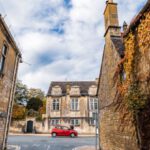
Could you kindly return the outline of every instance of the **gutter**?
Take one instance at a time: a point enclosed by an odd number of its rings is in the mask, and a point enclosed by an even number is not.
[[[21,53],[14,39],[14,38],[11,33],[7,25],[4,20],[4,19],[0,13],[0,22],[2,26],[4,29],[4,31],[7,31],[4,33],[7,39],[7,36],[9,38],[8,42],[9,40],[12,46],[13,48],[14,46],[15,51],[16,49],[17,55],[18,53],[21,58]],[[7,34],[7,35],[6,36],[6,34]]]

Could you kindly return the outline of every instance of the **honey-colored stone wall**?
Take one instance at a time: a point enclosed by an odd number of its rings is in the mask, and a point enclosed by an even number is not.
[[[119,55],[116,50],[112,45],[111,40],[107,40],[109,41],[106,41],[106,46],[104,52],[104,56],[103,58],[100,83],[99,94],[98,96],[100,101],[100,117],[99,121],[100,125],[100,143],[102,150],[137,150],[136,143],[137,143],[135,131],[136,130],[133,124],[133,122],[132,115],[124,108],[123,104],[120,104],[121,99],[119,93],[117,89],[117,83],[115,83],[113,78],[119,61],[120,61],[120,59]]]
[[[112,47],[109,33],[105,36],[106,42],[102,64],[100,78],[98,95],[100,104],[99,108],[100,108],[99,120],[100,130],[100,137],[99,135],[101,150],[150,150],[150,118],[149,120],[150,112],[150,50],[150,9],[148,8],[145,13],[141,12],[139,21],[136,21],[130,29],[124,36],[125,56],[124,58],[117,57],[116,49]],[[123,72],[124,78],[120,79],[120,75],[119,73],[116,80],[113,79],[118,65],[123,65],[124,68]],[[135,94],[131,88],[134,83],[140,92]],[[128,93],[132,92],[132,100]],[[135,100],[133,97],[134,94]]]
[[[6,125],[6,119],[8,115],[8,106],[10,102],[11,100],[12,102],[11,96],[11,92],[12,88],[15,88],[11,85],[14,83],[13,79],[14,75],[16,60],[17,53],[16,51],[12,45],[8,36],[7,35],[6,37],[7,33],[4,29],[0,23],[0,59],[1,57],[2,48],[4,44],[4,42],[7,46],[8,50],[6,56],[5,64],[3,74],[0,75],[0,112],[4,115],[0,116],[0,149],[2,149],[2,146],[4,142],[4,138],[7,138],[4,135],[8,128],[8,122]],[[7,132],[6,135],[7,137]]]

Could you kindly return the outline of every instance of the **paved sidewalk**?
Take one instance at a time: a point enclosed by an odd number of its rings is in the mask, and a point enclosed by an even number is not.
[[[83,147],[78,147],[72,150],[95,150],[95,147],[91,146],[81,146]]]

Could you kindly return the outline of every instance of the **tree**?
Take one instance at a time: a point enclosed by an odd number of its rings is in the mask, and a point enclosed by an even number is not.
[[[39,108],[43,106],[43,104],[42,100],[37,97],[35,99],[34,97],[32,98],[27,102],[27,106],[25,107],[29,110],[32,109],[36,111],[39,111]]]
[[[25,119],[26,114],[25,107],[17,104],[14,104],[13,108],[12,117],[13,120],[20,120]]]
[[[46,114],[46,99],[44,99],[43,101],[43,105],[44,106],[40,107],[39,112],[41,115],[44,114]]]
[[[44,100],[44,92],[40,89],[30,88],[28,91],[28,95],[29,99],[34,98],[38,98],[42,100],[43,98]]]
[[[27,86],[23,84],[20,80],[17,80],[16,87],[15,95],[15,99],[14,99],[17,104],[26,105],[26,104],[28,100],[28,91]]]
[[[38,121],[42,121],[43,120],[42,115],[45,114],[46,114],[46,99],[44,98],[42,102],[43,102],[43,106],[39,108],[39,113],[36,119]]]

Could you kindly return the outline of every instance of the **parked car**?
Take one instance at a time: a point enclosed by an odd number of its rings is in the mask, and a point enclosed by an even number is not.
[[[71,128],[64,126],[58,125],[54,127],[51,132],[52,137],[60,136],[64,136],[77,137],[78,136],[78,132]]]

